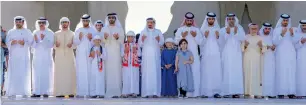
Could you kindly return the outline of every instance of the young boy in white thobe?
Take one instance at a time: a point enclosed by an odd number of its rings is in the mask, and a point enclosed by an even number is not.
[[[101,37],[98,35],[96,35],[93,39],[94,46],[90,49],[90,55],[89,55],[91,62],[91,68],[90,81],[89,85],[90,89],[89,93],[92,99],[93,98],[104,98],[105,92],[105,69],[104,62],[107,58],[106,57],[106,51],[104,47],[102,47],[101,42]]]
[[[128,96],[132,96],[132,98],[136,98],[139,93],[139,66],[140,66],[138,57],[142,56],[141,55],[141,51],[137,43],[135,43],[136,41],[135,37],[136,37],[135,33],[132,31],[130,31],[126,34],[127,38],[127,42],[122,45],[121,48],[122,63],[123,87],[122,96],[123,98],[127,98]]]

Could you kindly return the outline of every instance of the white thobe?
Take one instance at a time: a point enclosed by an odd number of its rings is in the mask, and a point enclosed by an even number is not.
[[[71,95],[71,94],[75,95],[76,89],[76,76],[75,57],[74,50],[76,46],[73,45],[70,49],[67,45],[71,43],[73,39],[75,33],[70,30],[60,30],[56,32],[55,31],[54,37],[55,35],[55,43],[57,40],[60,44],[60,46],[56,47],[54,47],[55,51],[54,65],[54,87],[53,94],[54,96],[65,95]]]
[[[126,95],[131,94],[139,94],[139,67],[135,67],[132,65],[133,61],[133,47],[137,45],[134,45],[136,44],[130,43],[130,48],[129,52],[132,52],[128,54],[128,58],[127,63],[128,61],[128,66],[126,67],[123,66],[122,71],[123,81],[123,85],[122,94]],[[123,58],[121,59],[124,59],[124,49],[125,51],[124,43],[121,48],[121,55]],[[141,50],[138,45],[137,56],[137,60],[141,55]]]
[[[220,40],[224,40],[222,42],[223,45],[221,46],[222,48],[221,56],[223,73],[222,88],[223,86],[222,93],[223,95],[227,95],[242,94],[244,93],[243,72],[242,61],[242,55],[241,42],[245,40],[245,33],[243,30],[243,28],[238,28],[238,30],[236,34],[234,32],[234,28],[233,26],[230,30],[230,34],[227,34],[226,31],[226,27],[225,27],[220,30]]]
[[[263,50],[265,50],[262,57],[262,75],[262,95],[265,96],[276,96],[275,91],[275,55],[273,50],[269,49],[266,48],[268,47],[264,47]],[[273,35],[269,36],[264,35],[263,37],[262,35],[263,41],[263,43],[267,46],[273,46],[272,40],[272,36]]]
[[[90,96],[94,96],[98,95],[103,96],[105,95],[105,62],[107,59],[107,53],[105,48],[102,48],[102,55],[98,56],[99,55],[95,53],[95,57],[94,58],[90,57],[89,59],[91,60],[91,67],[90,82]],[[102,70],[101,72],[99,71],[98,60],[101,60],[102,58]],[[100,51],[100,47],[98,46],[97,48],[96,45],[93,49],[93,51]]]
[[[151,30],[147,29],[144,29],[141,33],[139,39],[138,38],[139,44],[142,48],[142,54],[141,71],[142,75],[141,82],[141,96],[144,97],[154,95],[160,96],[161,92],[161,62],[160,45],[161,47],[164,43],[164,38],[160,30],[158,29]],[[155,39],[158,35],[160,37],[160,41],[159,42]],[[143,42],[142,40],[142,36],[146,35],[146,38]]]
[[[261,68],[261,57],[264,50],[263,50],[258,46],[258,42],[262,41],[262,39],[259,35],[255,34],[255,35],[248,34],[247,36],[246,34],[246,39],[249,43],[247,47],[245,49],[245,42],[242,43],[241,48],[242,46],[243,56],[243,64],[244,82],[244,94],[249,95],[262,96],[262,91],[261,80],[262,75]]]
[[[188,42],[188,50],[192,52],[194,59],[194,61],[191,68],[192,68],[193,77],[194,83],[194,92],[187,92],[187,96],[190,97],[195,97],[200,96],[200,82],[201,78],[200,65],[200,58],[198,49],[198,45],[200,45],[203,37],[199,29],[195,27],[191,26],[192,27],[183,26],[178,29],[175,35],[175,42],[178,46],[180,40],[184,37],[182,37],[182,32],[188,31],[188,36],[187,34],[186,39]],[[196,31],[197,34],[194,38],[191,34],[191,31]]]
[[[13,29],[8,32],[8,34],[6,38],[6,44],[8,47],[10,54],[9,53],[8,70],[8,76],[6,82],[8,82],[6,88],[6,94],[7,96],[18,95],[30,95],[31,93],[31,75],[30,56],[30,49],[29,49],[32,44],[33,40],[33,37],[31,31],[27,29]],[[14,45],[11,45],[12,40],[24,40],[25,44],[23,45],[18,44],[18,43]]]
[[[108,55],[107,54],[107,58],[112,59],[105,62],[106,70],[106,97],[120,96],[122,91],[122,74],[121,70],[122,70],[121,60],[121,56],[120,47],[123,42],[124,38],[124,33],[123,28],[121,28],[113,26],[108,26],[110,27],[103,27],[102,32],[104,33],[108,33],[109,35],[107,39],[104,39],[104,36],[103,38],[105,43],[105,47]],[[118,33],[119,37],[119,39],[117,40],[112,36],[116,33]]]
[[[296,79],[296,95],[299,96],[306,96],[306,84],[305,80],[306,68],[306,43],[302,44],[301,41],[302,38],[306,38],[306,33],[299,33],[299,36],[298,34],[300,40],[296,43],[297,53],[297,62]]]
[[[219,41],[216,37],[215,31],[219,31],[219,28],[210,27],[200,31],[204,34],[207,29],[209,32],[209,34],[205,41],[205,36],[202,37],[204,37],[200,47],[201,51],[201,83],[200,81],[201,87],[201,95],[208,96],[212,96],[215,94],[220,94],[221,92],[222,75],[221,60],[220,50],[218,41]]]
[[[91,33],[93,38],[96,34],[94,33],[96,32],[92,27],[88,28],[83,28],[83,27],[76,30],[73,42],[77,47],[76,50],[76,65],[77,85],[77,90],[76,95],[82,96],[87,95],[89,95],[89,81],[90,77],[89,76],[91,73],[90,65],[91,63],[89,58],[90,50],[92,46],[92,42],[87,38],[88,33]],[[79,39],[79,35],[81,31],[83,34],[83,36],[81,40]]]
[[[276,50],[275,54],[276,58],[276,94],[279,95],[286,95],[295,94],[296,92],[296,88],[295,84],[296,80],[296,51],[294,45],[295,41],[296,43],[294,36],[293,38],[290,34],[289,27],[284,37],[281,36],[282,27],[278,28],[276,28],[273,33],[273,42],[276,46]]]
[[[33,89],[32,94],[41,95],[48,94],[46,95],[51,95],[53,92],[53,80],[54,72],[53,53],[54,37],[54,33],[50,30],[45,30],[41,31],[37,30],[33,32],[34,37],[36,35],[38,39],[38,41],[35,41],[34,39],[32,46],[33,51],[32,72],[32,82]],[[45,35],[45,36],[42,40],[41,38],[41,34]]]

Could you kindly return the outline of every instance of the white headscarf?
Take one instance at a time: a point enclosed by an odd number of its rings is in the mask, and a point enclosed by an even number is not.
[[[212,17],[216,20],[215,21],[213,27],[219,29],[220,29],[220,27],[215,13],[211,12],[208,12],[202,24],[201,29],[202,30],[204,30],[209,27],[208,24],[207,18]]]
[[[70,22],[69,18],[65,17],[62,17],[59,22],[59,29],[62,30],[62,22],[69,22],[68,29],[70,29]]]
[[[20,20],[24,21],[23,28],[27,29],[27,24],[26,19],[22,16],[18,16],[14,17],[14,24],[13,29],[17,29],[16,24],[16,20]]]
[[[46,30],[51,30],[47,27],[49,27],[49,23],[47,19],[44,17],[40,17],[40,18],[36,20],[35,24],[35,28],[37,28],[34,30],[40,30],[39,22],[45,22],[45,26]]]
[[[147,22],[150,20],[152,20],[154,23],[153,29],[155,29],[156,25],[156,20],[152,17],[150,17],[146,19],[146,25],[144,30],[148,30],[147,31],[149,30]]]
[[[250,30],[251,26],[255,26],[256,28],[260,27],[256,24],[254,23],[249,23],[248,26],[248,34],[251,34],[251,28]],[[257,32],[257,35],[259,35],[259,32]]]
[[[75,31],[82,27],[83,27],[83,21],[81,20],[89,20],[89,27],[93,27],[93,25],[91,21],[91,16],[87,14],[84,14],[80,19],[80,21],[77,25],[75,29]]]
[[[99,39],[99,40],[103,39],[98,35],[95,35],[93,38],[93,40]]]
[[[136,33],[135,35],[134,31],[128,31],[126,34],[126,39],[127,41],[127,37],[130,36],[134,37],[133,43],[134,42],[136,42]]]
[[[271,28],[270,32],[268,36],[272,37],[273,35],[273,31],[272,24],[268,23],[263,23],[263,24],[260,30],[259,29],[259,34],[260,36],[264,36],[264,32],[263,32],[265,28]]]
[[[174,42],[173,38],[167,38],[165,41],[165,43],[169,42],[174,43]]]
[[[275,29],[281,27],[282,27],[282,21],[285,19],[289,19],[288,22],[287,28],[291,28],[291,20],[290,15],[286,14],[282,14],[279,19],[275,27]]]
[[[195,21],[194,18],[195,17],[193,13],[189,12],[188,11],[185,15],[184,19],[181,24],[181,28],[183,26],[185,26],[185,21],[188,19],[192,19],[193,21],[192,26],[196,27],[197,26]]]
[[[98,32],[97,28],[96,30],[96,25],[98,24],[102,24],[102,29],[104,26],[104,24],[102,20],[97,20],[97,22],[96,20],[94,24],[95,28],[94,29]]]
[[[236,26],[241,29],[243,29],[243,27],[239,24],[239,20],[235,14],[230,13],[226,16],[225,21],[225,27],[229,26],[227,19],[230,17],[234,17],[235,19],[235,26]]]
[[[131,36],[136,37],[135,33],[132,31],[128,31],[126,34],[126,36]]]
[[[98,20],[96,21],[95,21],[94,25],[99,24],[105,25],[104,24],[102,20]]]
[[[110,24],[108,20],[108,17],[111,16],[115,16],[116,17],[115,24],[116,27],[122,28],[122,26],[116,13],[110,13],[106,16],[105,21],[105,27],[108,27]]]
[[[306,24],[306,20],[300,20],[299,23],[298,27],[296,31],[299,33],[303,33],[302,28],[301,30],[302,25],[305,25]]]

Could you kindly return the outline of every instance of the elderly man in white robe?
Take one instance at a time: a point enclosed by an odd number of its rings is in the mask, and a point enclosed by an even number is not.
[[[284,95],[288,95],[289,98],[295,98],[296,88],[296,52],[294,44],[298,41],[295,38],[295,34],[294,30],[291,26],[291,20],[290,15],[286,14],[282,14],[275,27],[275,29],[273,33],[273,42],[276,46],[276,50],[275,54],[276,58],[276,94],[277,94],[279,98],[284,98]]]
[[[220,28],[219,24],[217,20],[216,14],[212,12],[208,12],[202,25],[201,30],[201,31],[206,39],[207,40],[202,41],[200,49],[201,49],[201,83],[200,81],[201,87],[201,95],[203,98],[207,98],[212,96],[215,98],[221,98],[221,94],[220,96],[221,90],[222,76],[221,59],[219,43],[219,32]]]
[[[88,56],[90,52],[89,52],[92,46],[92,39],[96,34],[94,27],[91,22],[91,18],[90,15],[86,14],[84,14],[81,18],[79,23],[76,28],[75,33],[73,44],[77,46],[76,53],[76,65],[77,85],[77,90],[76,95],[79,97],[87,97],[89,94],[89,82],[90,78],[89,76],[91,73],[90,67],[91,65],[90,60]]]
[[[192,68],[194,84],[194,92],[187,92],[187,97],[199,97],[200,95],[200,79],[201,74],[200,67],[200,59],[198,47],[202,42],[202,40],[205,40],[205,37],[203,38],[199,28],[196,27],[194,19],[194,14],[190,12],[188,12],[185,14],[185,18],[181,25],[180,29],[179,27],[175,35],[175,44],[179,45],[178,44],[181,39],[186,39],[188,42],[188,50],[192,52],[194,57],[194,63],[192,64]]]
[[[118,17],[116,13],[110,13],[106,16],[105,21],[105,27],[103,27],[102,31],[104,34],[104,42],[107,53],[107,58],[112,59],[105,62],[106,72],[106,97],[119,98],[120,95],[121,97],[122,91],[122,67],[120,47],[124,40],[124,31],[122,27]]]
[[[247,26],[249,27],[249,32],[246,36],[246,40],[242,43],[241,48],[243,52],[243,63],[244,83],[244,90],[245,98],[262,98],[262,89],[261,80],[262,74],[261,70],[262,54],[265,50],[262,50],[264,45],[263,42],[262,38],[258,33],[258,25],[253,23],[251,23]]]
[[[147,98],[151,97],[156,98],[160,96],[161,94],[161,57],[160,48],[164,43],[164,38],[162,33],[159,29],[155,28],[155,26],[156,22],[154,18],[147,18],[146,21],[146,25],[145,29],[141,32],[139,39],[139,44],[142,48],[142,54],[141,71],[142,75],[141,82],[141,96]]]
[[[8,76],[6,81],[8,82],[6,88],[6,95],[9,96],[21,95],[25,96],[29,96],[31,93],[31,76],[30,55],[30,49],[29,49],[33,42],[33,37],[31,32],[27,27],[26,21],[24,17],[20,16],[16,16],[14,19],[14,28],[9,31],[7,36],[6,39],[6,44],[10,53],[9,55],[8,68]]]
[[[296,35],[298,36],[298,41],[295,46],[296,46],[297,54],[297,62],[296,79],[296,94],[298,97],[296,98],[301,98],[306,97],[306,84],[305,80],[306,68],[306,43],[305,45],[306,39],[306,20],[300,20]]]
[[[263,23],[263,24],[260,30],[259,29],[259,33],[263,40],[263,42],[265,45],[262,50],[266,50],[263,52],[262,59],[262,64],[261,62],[262,70],[262,95],[267,97],[270,98],[276,98],[275,87],[275,52],[274,54],[275,48],[276,46],[272,43],[273,31],[272,24],[268,23]]]
[[[54,70],[53,66],[54,66],[52,53],[53,55],[54,36],[54,32],[52,31],[48,28],[49,24],[48,20],[44,17],[40,17],[36,22],[35,24],[36,30],[33,31],[34,41],[32,45],[33,52],[32,73],[32,82],[33,80],[32,87],[33,85],[32,97],[39,97],[43,94],[43,97],[47,97],[53,93],[53,76]]]
[[[221,49],[222,49],[221,56],[223,72],[223,78],[222,83],[223,81],[222,88],[223,86],[222,93],[224,96],[224,98],[228,98],[231,96],[234,98],[239,98],[242,93],[243,95],[244,91],[243,76],[242,55],[241,43],[245,40],[245,33],[242,26],[239,23],[239,21],[235,14],[230,13],[226,15],[225,23],[225,27],[220,30],[220,35],[219,40],[222,40]]]

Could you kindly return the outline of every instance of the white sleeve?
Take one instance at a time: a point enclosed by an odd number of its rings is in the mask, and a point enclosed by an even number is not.
[[[43,46],[45,46],[47,48],[53,48],[54,42],[54,33],[51,31],[47,31],[49,32],[45,34],[49,34],[47,35],[46,36],[42,41]]]
[[[273,44],[277,46],[279,45],[283,38],[281,35],[281,31],[279,29],[281,28],[278,28],[274,30],[273,33]]]
[[[80,29],[79,29],[75,31],[75,34],[73,38],[73,44],[76,46],[78,46],[81,42],[80,38],[79,40]],[[83,37],[84,37],[84,36],[83,35]]]
[[[235,38],[241,42],[245,40],[246,39],[244,30],[242,28],[238,28],[238,32],[234,35]]]
[[[138,39],[138,43],[140,47],[143,47],[143,44],[142,37],[144,33],[144,31],[142,31]]]
[[[121,57],[125,56],[124,55],[125,44],[124,46],[124,44],[120,44],[120,49]]]
[[[180,27],[175,34],[175,38],[174,38],[176,46],[177,45],[178,45],[180,40],[182,39],[182,34],[181,36],[182,32],[182,29]]]
[[[161,47],[164,43],[164,37],[161,31],[159,29],[158,34],[160,38],[159,44]]]
[[[204,37],[203,36],[202,32],[197,28],[196,27],[196,32],[197,34],[195,38],[196,43],[201,46],[202,45],[202,41],[203,43],[206,38]]]
[[[102,56],[101,57],[103,61],[106,61],[108,59],[107,54],[107,52],[105,48],[102,48],[103,52],[102,51]]]

